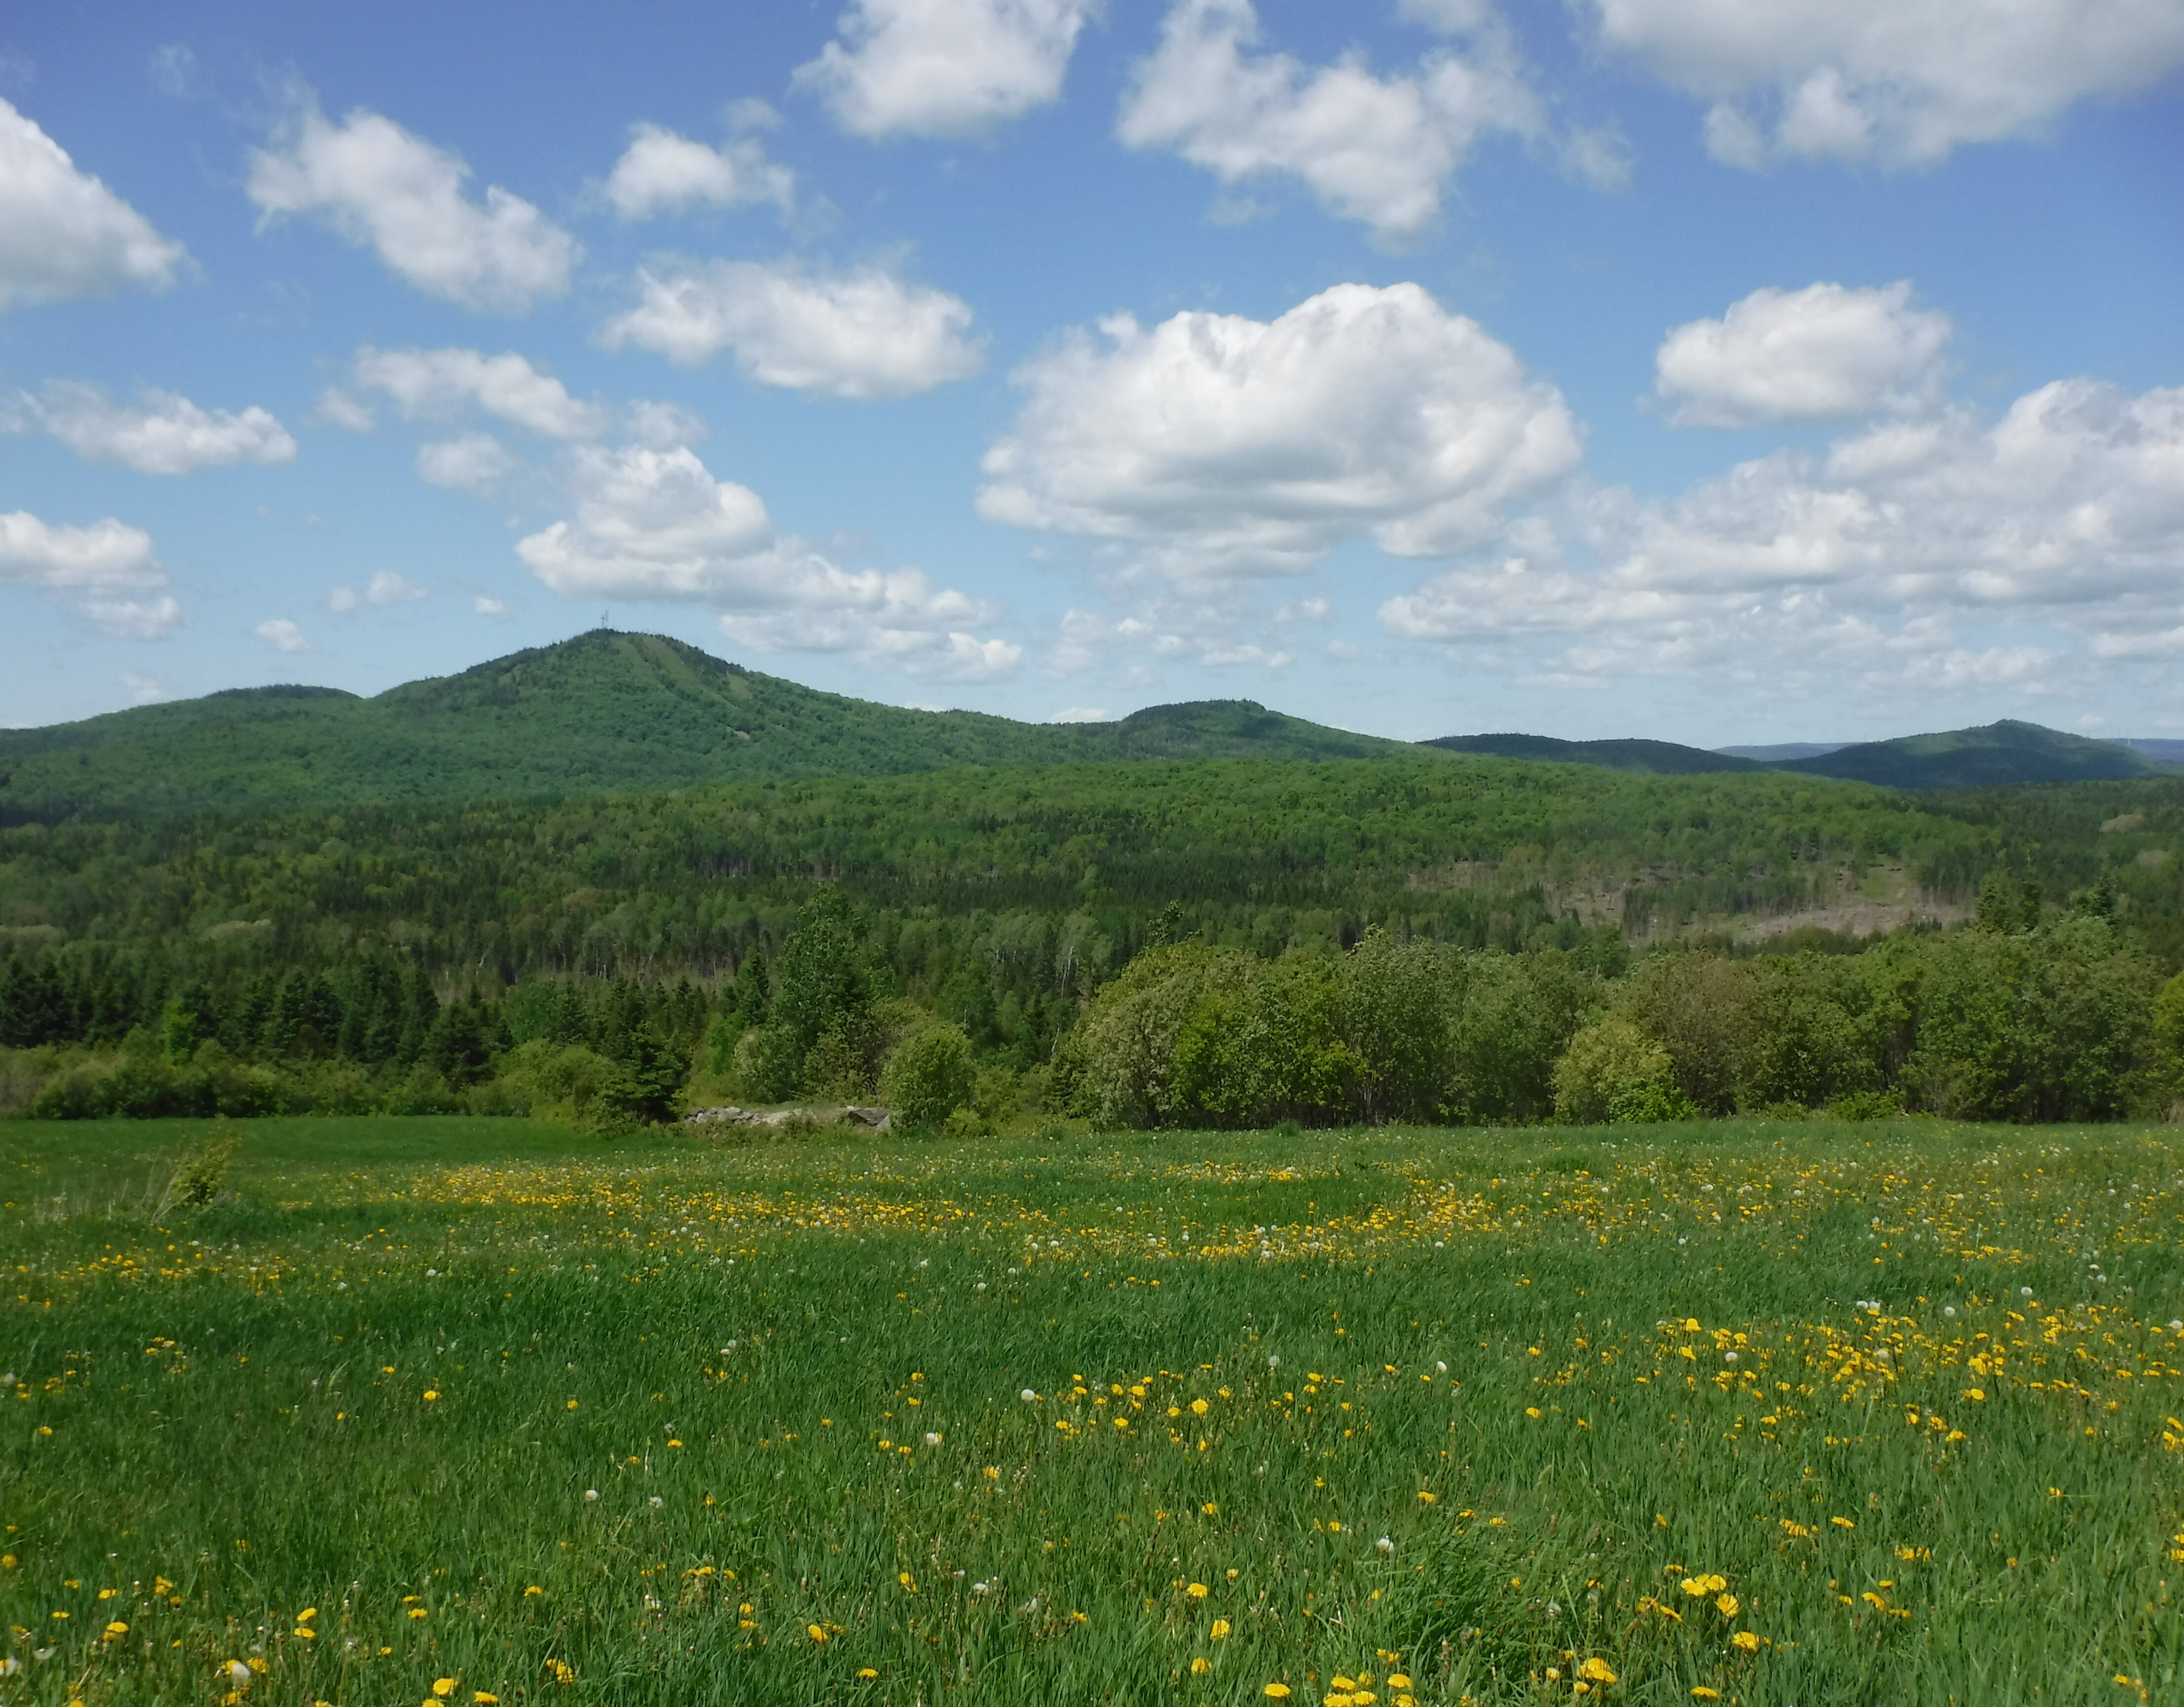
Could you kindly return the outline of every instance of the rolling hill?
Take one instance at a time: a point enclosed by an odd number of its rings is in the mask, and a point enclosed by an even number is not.
[[[2150,757],[2114,742],[2078,736],[2020,721],[2004,720],[1986,726],[1847,745],[1819,756],[1780,761],[1777,769],[1913,789],[1956,789],[2036,783],[2092,781],[2184,774],[2184,767]]]
[[[1740,756],[1658,740],[1641,739],[1617,739],[1581,741],[1518,734],[1492,734],[1436,738],[1419,745],[1468,755],[1582,764],[1661,775],[1685,775],[1766,769],[1766,765]]]
[[[207,808],[283,810],[354,802],[585,795],[765,778],[899,774],[951,767],[1139,758],[1352,757],[1412,751],[1407,745],[1324,728],[1240,700],[1151,707],[1115,722],[1038,725],[973,712],[911,711],[820,692],[741,667],[666,637],[600,630],[482,664],[454,676],[409,683],[369,699],[329,689],[287,686],[234,690],[42,728],[0,732],[0,823]]]

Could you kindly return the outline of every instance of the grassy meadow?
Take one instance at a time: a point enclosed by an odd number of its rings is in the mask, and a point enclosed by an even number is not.
[[[738,1147],[665,1133],[608,1145],[543,1123],[448,1118],[251,1122],[220,1202],[160,1209],[180,1135],[170,1123],[0,1125],[0,1297],[1,1703],[70,1704],[965,1703],[1744,1703],[2176,1701],[2184,1691],[2184,1149],[2174,1129],[1758,1123],[1566,1130],[1067,1135],[939,1143],[837,1135]]]

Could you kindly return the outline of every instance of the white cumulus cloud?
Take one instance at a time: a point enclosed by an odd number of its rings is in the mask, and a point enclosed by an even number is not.
[[[1436,48],[1412,71],[1381,78],[1355,55],[1322,68],[1307,66],[1287,53],[1247,53],[1258,37],[1258,20],[1250,0],[1181,0],[1167,19],[1158,51],[1138,66],[1117,131],[1128,147],[1171,149],[1233,186],[1273,175],[1299,178],[1330,213],[1363,222],[1384,241],[1413,238],[1438,220],[1444,189],[1479,138],[1495,131],[1537,137],[1546,131],[1543,108],[1524,79],[1505,34],[1485,15],[1467,54]]]
[[[1709,148],[1728,165],[1758,168],[1775,156],[1829,157],[1902,167],[1937,162],[1959,145],[2035,134],[2078,100],[2145,89],[2184,63],[2184,8],[2159,0],[1590,0],[1604,43],[1635,57],[1670,83],[1713,102],[1705,128]]]
[[[148,533],[110,517],[87,527],[49,524],[26,510],[0,513],[0,585],[25,585],[59,599],[81,615],[111,633],[127,638],[153,639],[168,633],[181,619],[179,604],[163,590],[170,581]]]
[[[611,349],[634,344],[687,366],[699,366],[728,349],[747,377],[764,384],[860,400],[911,395],[973,374],[983,365],[983,343],[970,336],[972,312],[960,298],[929,287],[908,284],[878,267],[830,274],[788,261],[768,264],[717,261],[665,264],[638,273],[639,304],[601,327],[600,340]]]
[[[205,410],[184,397],[156,389],[145,392],[136,409],[114,404],[94,386],[67,382],[49,382],[39,397],[21,396],[17,402],[17,417],[25,426],[36,425],[87,460],[121,464],[142,472],[171,475],[235,463],[280,464],[294,460],[296,442],[274,416],[254,404],[238,412]]]
[[[770,203],[786,211],[794,207],[794,172],[769,158],[760,140],[750,136],[734,137],[718,148],[649,123],[632,126],[631,141],[604,185],[604,194],[620,218],[634,220],[706,205],[724,208]]]
[[[934,589],[916,570],[849,572],[835,566],[805,541],[777,532],[760,498],[745,486],[716,479],[688,447],[667,448],[585,448],[576,453],[576,514],[518,542],[517,554],[543,584],[564,597],[677,600],[713,606],[728,638],[758,649],[845,652],[953,679],[983,679],[1014,668],[1020,648],[970,633],[994,616],[990,607],[957,591]]]
[[[1057,98],[1078,34],[1101,10],[1097,0],[854,0],[838,21],[838,37],[795,73],[795,86],[821,98],[841,129],[871,140],[906,135],[935,137],[978,137]]]
[[[2184,624],[2184,388],[2132,393],[2088,379],[2048,383],[2020,398],[1991,426],[1963,408],[1851,434],[1820,454],[1793,449],[1741,465],[1664,503],[1617,489],[1575,497],[1560,516],[1531,518],[1512,535],[1502,561],[1453,566],[1381,607],[1383,626],[1401,637],[1440,642],[1565,636],[1570,650],[1543,681],[1604,684],[1631,673],[1669,672],[1839,689],[1847,682],[1880,694],[2048,679],[2089,656],[2159,655],[2159,637]],[[2042,632],[1981,644],[1962,634],[2030,626]],[[2058,632],[2085,643],[2075,654],[2056,650]]]
[[[148,220],[95,176],[82,171],[38,125],[3,98],[0,100],[0,309],[101,295],[125,284],[160,291],[170,286],[187,257],[183,245],[163,237]]]
[[[1467,318],[1449,314],[1415,283],[1380,288],[1355,284],[1334,287],[1268,322],[1203,312],[1181,313],[1147,332],[1126,315],[1103,323],[1099,338],[1074,333],[1017,372],[1027,400],[1011,431],[988,451],[978,508],[989,521],[1123,542],[1144,561],[1178,577],[1301,572],[1343,538],[1365,534],[1396,555],[1436,555],[1495,533],[1505,505],[1547,488],[1579,462],[1580,431],[1557,389],[1529,377],[1513,353]]]
[[[464,435],[454,440],[430,443],[420,447],[415,461],[418,476],[428,483],[478,494],[488,493],[518,466],[515,459],[493,435],[480,432]]]
[[[1676,425],[1732,428],[1778,422],[1846,420],[1886,411],[1903,413],[1926,408],[1939,398],[1942,358],[1954,328],[1947,314],[1913,308],[1908,282],[1863,290],[1823,282],[1797,291],[1763,288],[1738,301],[1720,320],[1697,320],[1672,330],[1657,352],[1657,393],[1676,405],[1670,418]]]
[[[346,586],[335,588],[326,600],[328,608],[337,614],[348,614],[366,604],[382,608],[429,597],[429,589],[393,571],[379,571],[373,575],[360,594],[356,589]]]
[[[310,643],[294,620],[284,617],[267,619],[255,626],[253,632],[278,651],[289,654],[300,653],[311,650]]]
[[[470,169],[459,159],[367,109],[356,109],[338,123],[328,121],[312,96],[300,94],[267,148],[254,150],[247,191],[266,223],[295,214],[314,216],[353,243],[370,246],[386,265],[421,291],[472,309],[514,313],[565,293],[581,246],[531,204],[496,185],[487,187],[482,205],[465,192]]]
[[[479,409],[540,437],[566,440],[595,438],[607,430],[612,413],[603,406],[572,399],[561,382],[511,351],[490,357],[469,349],[379,350],[367,347],[358,353],[353,370],[357,385],[386,394],[409,419],[448,419]]]

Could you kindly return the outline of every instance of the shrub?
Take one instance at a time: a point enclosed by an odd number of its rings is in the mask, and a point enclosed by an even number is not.
[[[1579,1124],[1688,1118],[1696,1113],[1674,1082],[1672,1063],[1666,1048],[1626,1018],[1610,1015],[1578,1031],[1554,1069],[1556,1112],[1563,1119]]]
[[[969,1040],[959,1027],[938,1022],[911,1033],[897,1045],[882,1074],[881,1095],[897,1123],[907,1130],[930,1130],[944,1126],[957,1111],[966,1108],[972,1098],[977,1079]]]

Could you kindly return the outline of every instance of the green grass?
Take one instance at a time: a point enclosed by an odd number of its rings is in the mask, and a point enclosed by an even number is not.
[[[1,1294],[0,1617],[11,1630],[6,1703],[364,1702],[501,1702],[1246,1703],[1286,1682],[1295,1703],[1568,1701],[1588,1660],[1602,1702],[2066,1702],[2176,1699],[2184,1543],[2184,1412],[2180,1146],[2172,1130],[1747,1124],[1580,1132],[1069,1136],[933,1144],[849,1136],[727,1149],[666,1135],[609,1146],[542,1124],[396,1119],[254,1123],[224,1203],[146,1221],[174,1130],[125,1123],[0,1126],[8,1287]],[[226,1665],[263,1665],[237,1692]]]

